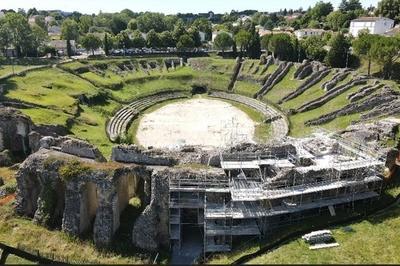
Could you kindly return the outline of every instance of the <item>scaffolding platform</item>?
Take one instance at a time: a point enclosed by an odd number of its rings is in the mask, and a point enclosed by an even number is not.
[[[218,225],[211,223],[206,224],[206,228],[205,232],[207,236],[229,235],[236,236],[256,236],[261,235],[261,232],[256,222],[253,220],[239,225],[229,226],[222,225]]]
[[[290,205],[282,206],[271,208],[263,207],[259,205],[255,205],[251,206],[247,205],[239,207],[233,207],[229,209],[219,206],[209,206],[205,211],[205,219],[221,219],[230,218],[234,219],[255,218],[260,218],[299,212],[307,210],[325,207],[339,205],[337,204],[350,203],[355,201],[362,200],[372,198],[379,196],[379,194],[375,192],[370,191],[356,194],[348,195],[331,199],[321,199],[316,202],[304,203],[300,205]]]
[[[287,159],[259,159],[261,160],[245,161],[221,161],[221,167],[225,170],[249,169],[258,169],[261,167],[259,166],[268,165],[274,165],[275,167],[282,168],[291,168],[296,166]]]

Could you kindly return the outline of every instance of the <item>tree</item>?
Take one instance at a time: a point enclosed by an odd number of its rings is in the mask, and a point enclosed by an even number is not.
[[[182,20],[179,20],[174,27],[173,34],[172,32],[174,39],[178,42],[180,38],[180,37],[187,34],[187,32],[185,28],[185,26]]]
[[[175,47],[176,45],[176,43],[171,32],[169,31],[165,31],[161,33],[160,36],[161,47],[167,48],[170,47]]]
[[[372,56],[371,49],[373,45],[377,40],[379,37],[378,35],[374,35],[367,33],[360,33],[357,39],[354,40],[352,44],[354,51],[358,56],[365,58],[368,60],[368,76],[370,75],[371,67]]]
[[[88,51],[92,51],[92,55],[94,55],[94,51],[100,47],[101,47],[102,43],[101,39],[97,36],[91,33],[90,33],[86,35],[81,39],[81,45]]]
[[[316,5],[310,10],[310,14],[312,18],[313,19],[319,21],[321,20],[321,18],[325,17],[330,13],[333,11],[333,7],[331,3],[330,2],[326,2],[320,1],[316,3]]]
[[[303,40],[302,39],[301,45],[304,51],[307,58],[308,59],[312,60],[323,61],[326,55],[326,51],[324,48],[325,43],[324,42],[321,36],[311,36],[307,38]]]
[[[4,19],[4,23],[6,23],[2,26],[7,28],[6,33],[7,31],[9,35],[9,39],[16,49],[18,57],[22,55],[22,51],[26,54],[30,46],[30,42],[29,38],[31,35],[31,29],[26,18],[22,15],[18,13],[6,13]]]
[[[129,37],[128,33],[126,31],[122,31],[115,36],[116,45],[119,49],[123,49],[124,51],[127,49],[128,49],[134,45]]]
[[[341,12],[343,11],[335,11],[333,12],[332,12],[327,16],[326,21],[329,28],[335,31],[338,31],[342,29],[342,28],[346,28],[349,25],[351,17],[346,13]]]
[[[112,46],[113,46],[112,43],[112,39],[110,38],[109,37],[108,33],[105,33],[103,43],[103,48],[106,56],[108,56]]]
[[[159,36],[155,31],[156,30],[150,30],[147,34],[147,47],[153,48],[157,48],[161,46],[161,42]]]
[[[347,65],[350,51],[349,50],[350,46],[349,42],[342,33],[338,33],[332,37],[329,44],[330,48],[327,54],[326,58],[326,62],[329,66],[334,67],[344,67]]]
[[[293,58],[294,50],[293,43],[291,37],[287,34],[273,34],[271,38],[268,45],[268,49],[272,52],[274,57],[279,59],[282,60],[292,60]]]
[[[48,37],[47,31],[37,25],[33,25],[31,31],[32,29],[32,32],[30,38],[31,50],[34,51],[35,56],[38,56],[38,51],[45,47],[45,45],[49,38]]]
[[[247,54],[249,58],[254,59],[259,59],[261,54],[261,44],[260,37],[258,33],[255,29],[255,25],[253,24],[250,29],[250,38],[247,50]]]
[[[229,34],[225,32],[221,32],[215,37],[214,44],[216,48],[222,50],[222,54],[223,53],[232,46],[234,42],[232,38]]]
[[[47,26],[45,21],[45,17],[43,16],[37,16],[35,19],[35,24],[44,30],[47,31]]]
[[[204,18],[198,18],[193,22],[192,26],[196,27],[199,31],[204,32],[206,35],[206,40],[209,41],[212,39],[212,24],[208,19]]]
[[[235,41],[236,45],[240,47],[240,49],[241,55],[243,51],[246,50],[250,41],[251,35],[248,31],[242,30],[240,30],[235,36]]]
[[[383,78],[391,78],[393,65],[400,56],[400,37],[378,37],[373,43],[370,51],[372,59],[382,66]]]
[[[131,42],[132,47],[137,48],[142,48],[146,46],[146,41],[143,37],[140,31],[136,30],[137,31],[134,31],[132,35]]]
[[[195,44],[195,47],[200,47],[202,44],[199,31],[196,27],[191,27],[193,28],[189,29],[188,33],[191,37],[193,40]]]
[[[10,28],[9,30],[8,24],[7,24],[5,19],[0,19],[0,48],[5,54],[5,50],[10,46],[12,42]]]
[[[195,44],[192,38],[187,34],[185,34],[180,37],[177,43],[177,49],[181,51],[187,49],[194,48],[195,46]]]
[[[363,8],[362,5],[359,0],[352,0],[346,1],[348,0],[342,0],[342,1],[339,7],[339,10],[343,12],[349,11],[353,11],[362,9]]]
[[[400,0],[383,0],[378,3],[378,6],[376,10],[376,14],[379,15],[393,19],[396,23],[400,22]]]
[[[132,31],[134,31],[138,29],[138,24],[136,19],[131,19],[128,24],[127,28]]]
[[[117,34],[122,31],[127,29],[128,24],[130,20],[130,19],[126,14],[122,13],[116,13],[112,15],[110,27],[113,33],[116,34]]]
[[[89,32],[89,30],[93,25],[93,17],[88,15],[84,15],[79,18],[79,30],[81,34],[85,34]]]
[[[63,23],[61,29],[61,35],[62,39],[66,40],[67,44],[67,54],[69,58],[72,54],[71,44],[70,41],[73,40],[77,40],[79,36],[79,28],[77,22],[71,19],[66,19]]]
[[[137,18],[137,22],[138,28],[141,32],[145,32],[146,33],[153,29],[155,31],[158,33],[167,30],[166,25],[164,19],[164,15],[160,13],[156,13],[146,12]]]

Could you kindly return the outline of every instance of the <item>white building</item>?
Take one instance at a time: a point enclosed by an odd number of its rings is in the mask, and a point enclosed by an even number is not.
[[[206,33],[201,31],[199,31],[199,33],[200,39],[202,43],[206,42]]]
[[[53,40],[48,43],[49,48],[50,47],[53,47],[57,52],[58,54],[65,55],[67,54],[67,41],[65,40]],[[76,51],[76,44],[75,40],[70,40],[71,48],[72,52],[75,53]]]
[[[368,30],[370,34],[379,34],[379,35],[383,34],[388,31],[394,27],[394,20],[388,18],[380,17],[361,17],[359,18],[351,21],[349,33],[356,37],[357,37],[360,31],[364,30]]]
[[[61,35],[61,27],[59,26],[49,26],[48,29],[48,35],[51,36],[57,36]]]
[[[301,39],[306,38],[312,36],[322,36],[325,32],[325,30],[321,29],[301,29],[294,32],[294,33],[298,39]]]
[[[231,36],[232,38],[233,36],[233,34],[229,32],[223,31],[215,31],[213,32],[212,33],[212,41],[213,43],[215,39],[220,33],[224,32]]]
[[[55,21],[55,18],[51,16],[47,16],[46,15],[45,20],[46,25],[51,25],[49,24]]]

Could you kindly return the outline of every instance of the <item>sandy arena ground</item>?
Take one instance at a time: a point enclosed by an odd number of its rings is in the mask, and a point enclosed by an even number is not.
[[[254,142],[255,123],[247,114],[230,104],[222,101],[205,99],[200,98],[169,104],[151,113],[144,115],[139,124],[136,138],[141,146],[147,147],[152,146],[156,148],[171,149],[175,149],[185,145],[195,145],[202,146],[206,149],[225,147],[242,142]]]

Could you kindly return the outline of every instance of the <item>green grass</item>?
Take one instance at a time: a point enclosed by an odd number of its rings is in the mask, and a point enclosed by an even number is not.
[[[40,125],[44,125],[53,124],[66,126],[67,122],[68,119],[72,117],[72,116],[63,112],[59,110],[46,109],[42,108],[29,108],[27,109],[21,109],[21,112],[30,117],[35,124]]]
[[[105,130],[106,126],[107,117],[106,116],[90,107],[82,106],[83,111],[79,117],[75,119],[75,122],[70,129],[73,134],[84,140],[86,140],[92,144],[98,147],[98,148],[106,158],[110,157],[113,144],[108,138]]]
[[[235,85],[234,90],[235,93],[243,95],[251,98],[260,90],[261,86],[262,85],[253,82],[247,81],[236,81]]]
[[[29,66],[17,65],[0,65],[0,77],[2,77],[13,73],[17,73],[21,71],[29,68]]]
[[[25,77],[14,77],[8,80],[6,87],[7,91],[5,96],[9,98],[44,106],[55,109],[61,109],[69,113],[74,113],[75,111],[76,98],[80,95],[84,94],[88,96],[96,95],[100,90],[88,82],[78,78],[76,76],[55,68],[50,69],[38,70],[27,73]]]
[[[296,70],[297,69],[293,66],[292,66],[289,71],[287,75],[268,92],[263,98],[274,103],[276,103],[285,96],[291,92],[292,92],[304,81],[294,79],[294,74]]]
[[[279,248],[248,262],[251,264],[290,264],[294,263],[303,264],[391,264],[400,262],[400,254],[398,251],[400,247],[400,242],[398,236],[398,229],[400,226],[400,206],[398,205],[390,209],[390,210],[358,223],[352,224],[351,227],[355,232],[345,232],[341,227],[332,229],[333,235],[340,246],[335,248],[318,250],[309,250],[308,245],[303,240],[298,239],[280,247]]]
[[[322,96],[326,93],[322,87],[322,84],[327,81],[332,79],[332,78],[334,74],[331,71],[326,77],[316,84],[308,89],[303,93],[295,98],[280,105],[285,109],[287,110],[291,109],[295,109],[301,106],[305,103],[316,99]]]

